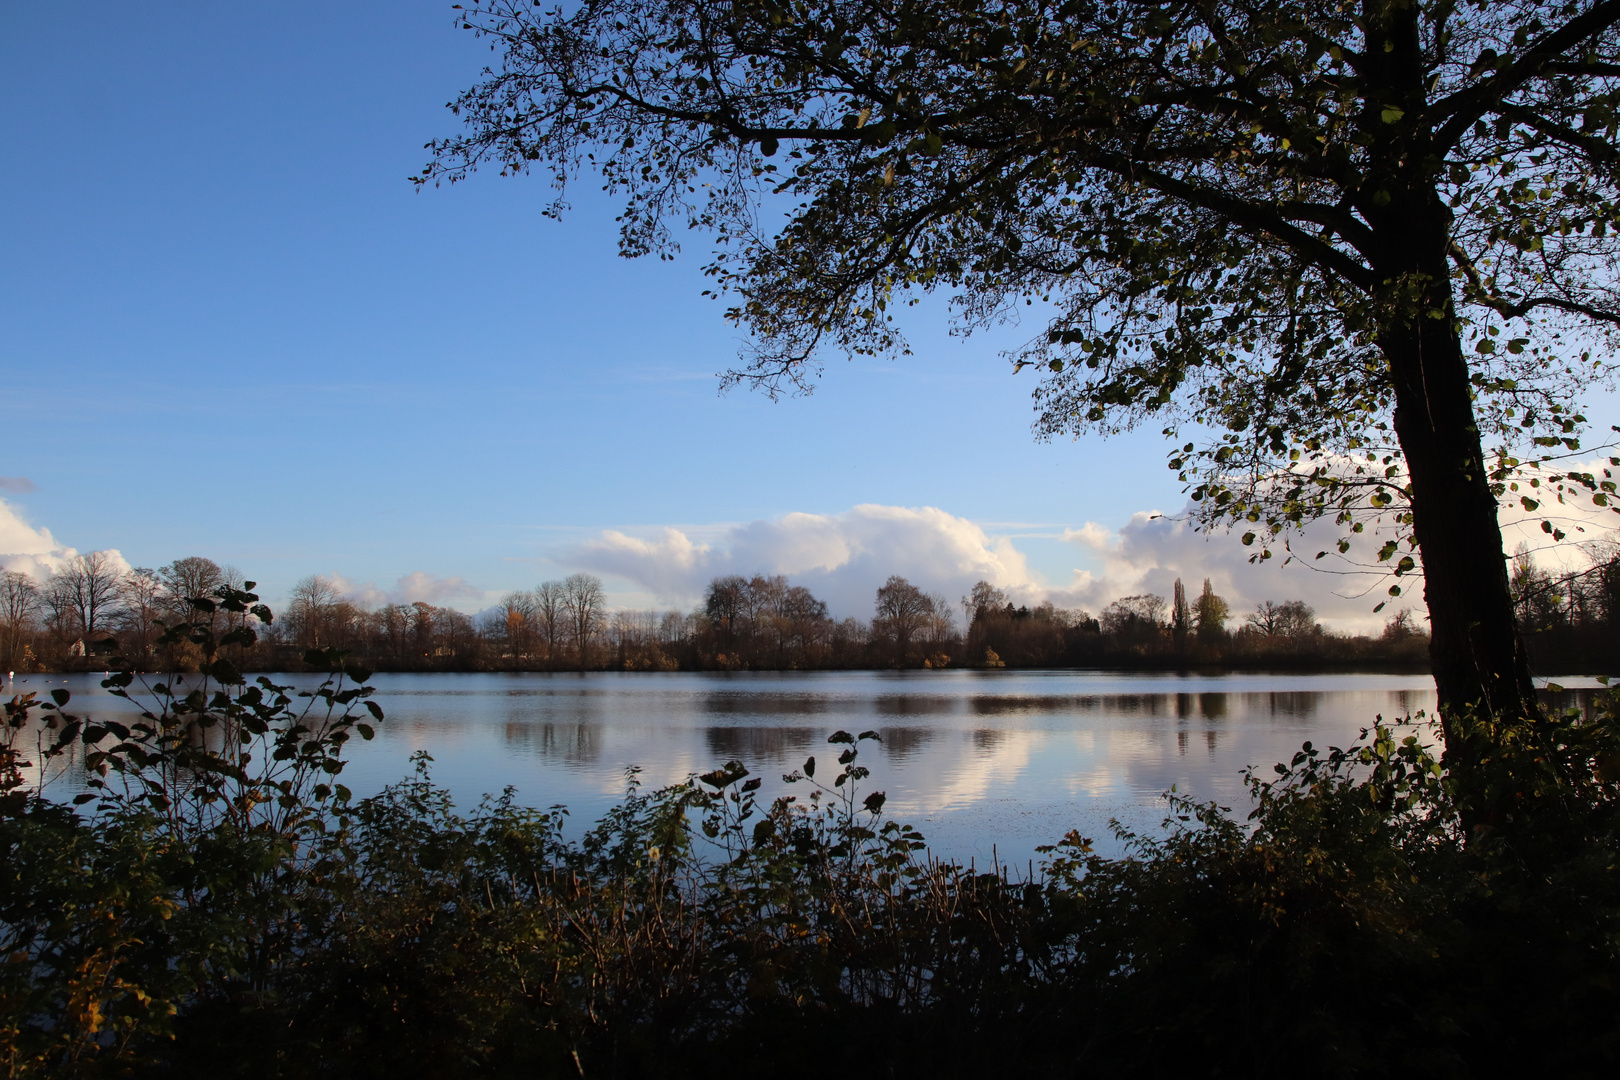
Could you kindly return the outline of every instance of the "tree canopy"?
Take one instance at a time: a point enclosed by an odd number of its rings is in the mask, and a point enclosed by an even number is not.
[[[1013,359],[1038,370],[1038,430],[1051,436],[1161,423],[1203,523],[1243,522],[1260,558],[1292,527],[1325,515],[1356,531],[1370,514],[1394,529],[1381,555],[1398,575],[1423,567],[1442,699],[1510,713],[1524,709],[1529,675],[1514,635],[1496,509],[1526,458],[1579,450],[1578,392],[1612,372],[1600,351],[1620,325],[1615,266],[1620,157],[1614,146],[1620,78],[1620,2],[1069,0],[1061,2],[778,0],[599,0],[549,12],[511,0],[485,0],[464,9],[462,24],[490,37],[499,61],[451,107],[468,122],[464,134],[435,143],[420,183],[459,179],[480,165],[550,174],[560,213],[570,179],[592,169],[625,201],[621,246],[627,255],[674,253],[682,226],[710,231],[718,242],[708,270],[752,340],[743,365],[726,377],[774,391],[805,388],[826,349],[881,354],[904,348],[895,309],[942,289],[967,330],[1027,311],[1045,325]],[[1613,478],[1574,471],[1553,481],[1606,505]],[[1534,509],[1543,492],[1517,492]]]

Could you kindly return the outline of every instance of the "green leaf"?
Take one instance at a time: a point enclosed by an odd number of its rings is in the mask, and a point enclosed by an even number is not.
[[[1385,124],[1390,124],[1395,123],[1402,119],[1405,115],[1405,110],[1397,106],[1390,105],[1383,108],[1381,112],[1381,118]]]

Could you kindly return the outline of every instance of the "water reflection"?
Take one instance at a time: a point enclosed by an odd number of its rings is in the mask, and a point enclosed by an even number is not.
[[[1271,692],[1267,695],[1269,710],[1274,715],[1282,715],[1295,718],[1306,718],[1314,714],[1319,703],[1320,695],[1306,692],[1284,692]]]
[[[934,738],[935,733],[931,728],[919,727],[886,727],[878,729],[884,754],[891,762],[900,763],[923,750]]]
[[[1432,682],[1413,676],[1242,676],[1118,675],[1070,672],[922,672],[729,675],[378,675],[376,699],[389,714],[374,742],[356,746],[344,781],[361,794],[407,775],[413,751],[432,754],[434,776],[466,804],[510,784],[532,805],[568,804],[576,827],[592,822],[623,792],[625,768],[636,765],[646,786],[667,785],[735,758],[765,780],[764,798],[785,792],[779,777],[826,751],[826,737],[835,730],[879,730],[882,742],[862,746],[862,762],[873,770],[865,789],[887,791],[889,811],[918,825],[943,854],[988,860],[993,843],[1003,857],[1020,859],[1074,827],[1107,843],[1110,818],[1137,829],[1154,827],[1165,813],[1160,795],[1169,788],[1231,805],[1246,797],[1242,769],[1287,760],[1307,738],[1322,746],[1348,744],[1380,714],[1391,719],[1434,707]],[[129,708],[98,689],[98,676],[73,679],[74,704],[107,714]]]
[[[749,763],[782,762],[814,751],[824,743],[817,729],[805,727],[782,728],[770,727],[710,727],[703,731],[704,740],[716,765],[733,759]]]
[[[830,704],[826,696],[801,694],[749,693],[745,691],[729,690],[710,693],[704,696],[702,711],[714,716],[748,715],[753,716],[795,716],[826,714]]]
[[[600,729],[598,725],[580,722],[560,724],[553,722],[534,723],[510,719],[503,727],[504,743],[508,749],[542,756],[575,765],[593,764],[601,760]]]
[[[937,715],[955,712],[957,707],[957,701],[953,698],[941,696],[903,695],[884,695],[876,699],[876,710],[879,715],[892,716],[927,715]]]

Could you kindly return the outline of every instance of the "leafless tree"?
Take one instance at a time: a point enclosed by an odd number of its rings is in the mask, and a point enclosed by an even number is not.
[[[712,580],[706,591],[703,611],[725,649],[732,650],[751,633],[751,617],[753,605],[748,580],[740,575],[726,575]]]
[[[123,597],[123,575],[112,558],[106,552],[94,551],[71,558],[53,577],[53,583],[60,582],[61,599],[71,606],[76,629],[84,639],[86,650],[90,647],[92,638],[99,632],[106,632],[109,623],[118,610]]]
[[[41,600],[38,588],[29,575],[16,571],[6,570],[0,576],[0,661],[10,670],[14,669],[19,663],[32,632],[41,606]]]
[[[601,627],[605,597],[601,580],[592,575],[583,573],[572,574],[562,582],[564,608],[570,633],[576,649],[579,670],[583,672],[588,664],[590,646]]]
[[[324,642],[330,644],[332,625],[341,596],[330,580],[318,575],[304,578],[295,584],[289,598],[286,619],[288,630],[297,644],[312,648],[321,648]]]
[[[220,566],[212,560],[201,556],[192,556],[176,560],[160,568],[156,573],[163,590],[163,603],[172,617],[187,618],[190,614],[189,599],[206,597],[225,580]]]
[[[521,660],[531,653],[534,641],[536,621],[535,594],[522,590],[507,593],[497,609],[496,627],[510,650],[514,661]]]
[[[1257,606],[1254,612],[1244,618],[1247,625],[1268,636],[1287,637],[1306,637],[1318,632],[1319,626],[1316,621],[1314,609],[1300,599],[1278,603],[1268,600]]]
[[[154,642],[160,631],[160,622],[165,614],[165,590],[158,572],[147,568],[134,568],[124,575],[123,584],[124,599],[121,622],[123,654],[132,659],[145,660],[150,656]]]
[[[946,646],[956,639],[956,627],[953,606],[945,595],[936,593],[927,595],[930,611],[924,630],[925,639],[933,646]]]
[[[894,644],[896,664],[906,664],[911,642],[926,627],[933,616],[933,601],[919,589],[901,576],[893,575],[876,592],[874,633],[884,633]]]
[[[561,645],[566,638],[568,620],[564,584],[558,581],[545,581],[534,591],[537,630],[546,647],[547,666],[554,666],[560,654]]]
[[[658,640],[661,647],[666,649],[685,643],[694,633],[694,617],[675,611],[671,611],[663,614],[660,620],[658,630]]]

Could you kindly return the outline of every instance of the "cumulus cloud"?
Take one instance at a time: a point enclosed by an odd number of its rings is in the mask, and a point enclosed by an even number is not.
[[[1190,503],[1175,517],[1140,512],[1116,533],[1094,523],[1064,532],[1064,539],[1102,561],[1102,572],[1078,571],[1069,586],[1050,591],[1054,603],[1097,610],[1119,596],[1147,593],[1170,597],[1177,576],[1194,595],[1206,576],[1239,616],[1265,600],[1302,599],[1316,609],[1319,617],[1338,629],[1365,632],[1377,630],[1393,609],[1407,605],[1423,616],[1421,573],[1402,578],[1402,596],[1391,601],[1386,591],[1391,582],[1375,553],[1395,533],[1373,529],[1350,537],[1351,549],[1340,557],[1335,546],[1345,531],[1330,519],[1314,522],[1288,541],[1294,556],[1274,542],[1275,558],[1256,565],[1248,562],[1255,549],[1243,546],[1235,533],[1193,531],[1187,520],[1193,508]],[[1540,488],[1529,487],[1530,472],[1521,481],[1521,493],[1538,495],[1542,503],[1533,513],[1517,501],[1503,503],[1499,516],[1507,553],[1524,543],[1539,565],[1554,572],[1580,570],[1590,565],[1594,541],[1614,543],[1619,519],[1611,510],[1594,506],[1589,495],[1569,497],[1562,503],[1548,493],[1552,473],[1542,472]],[[1570,464],[1572,470],[1603,476],[1606,460]],[[1567,535],[1557,542],[1541,528],[1546,519]],[[1324,550],[1331,554],[1320,561],[1314,556]],[[1372,608],[1387,600],[1382,614]]]
[[[1248,562],[1255,549],[1243,545],[1237,536],[1225,532],[1205,533],[1194,530],[1187,519],[1190,505],[1176,516],[1141,511],[1115,533],[1090,522],[1082,529],[1065,531],[1064,539],[1101,561],[1101,571],[1080,570],[1069,585],[1050,590],[1050,599],[1061,606],[1081,607],[1096,612],[1120,596],[1150,593],[1170,598],[1176,578],[1182,579],[1190,598],[1200,592],[1205,577],[1239,617],[1264,600],[1302,599],[1316,609],[1319,617],[1338,629],[1368,631],[1381,627],[1385,615],[1371,611],[1380,599],[1387,599],[1379,572],[1362,572],[1361,564],[1376,563],[1376,552],[1385,537],[1369,532],[1355,538],[1351,550],[1341,559],[1335,549],[1341,530],[1330,521],[1312,523],[1290,544],[1299,557],[1285,566],[1289,553],[1274,545],[1276,557],[1258,565]],[[1335,553],[1319,562],[1313,557],[1320,549]],[[1407,585],[1408,599],[1421,593]]]
[[[564,556],[568,564],[635,583],[665,603],[684,605],[696,600],[713,577],[724,574],[784,574],[826,599],[836,615],[869,615],[874,589],[895,572],[927,590],[958,598],[983,579],[1006,591],[1015,601],[1034,604],[1043,600],[1096,613],[1118,597],[1148,592],[1168,597],[1178,576],[1194,594],[1206,576],[1239,613],[1266,599],[1305,599],[1335,626],[1376,629],[1384,618],[1371,612],[1380,596],[1367,595],[1379,575],[1313,572],[1298,564],[1284,568],[1280,557],[1258,567],[1247,563],[1252,551],[1231,535],[1196,533],[1185,520],[1142,511],[1117,531],[1095,522],[1063,531],[1063,539],[1086,552],[1094,569],[1076,569],[1068,582],[1050,583],[1034,573],[1012,539],[988,535],[980,525],[936,508],[908,508],[867,504],[833,516],[799,513],[727,527],[714,543],[699,542],[674,527],[643,538],[608,530]],[[1331,548],[1339,533],[1330,523],[1311,526],[1296,550]],[[1369,533],[1358,539],[1348,558],[1370,561],[1381,541]],[[1334,570],[1355,569],[1337,558]]]
[[[384,589],[371,582],[356,583],[340,574],[327,575],[326,580],[333,588],[351,601],[364,607],[374,608],[392,604],[408,604],[420,601],[439,606],[455,606],[459,603],[479,603],[487,599],[485,593],[459,576],[441,577],[418,571],[400,577],[392,588]]]
[[[1531,551],[1538,565],[1555,572],[1585,569],[1595,545],[1614,544],[1620,517],[1613,506],[1601,508],[1593,504],[1590,493],[1568,483],[1561,502],[1553,485],[1565,473],[1540,470],[1528,473],[1520,479],[1518,491],[1509,493],[1499,513],[1505,548],[1511,554],[1521,543]],[[1587,461],[1570,463],[1567,471],[1590,474],[1599,480],[1613,479],[1615,471],[1605,457]],[[1566,534],[1564,540],[1556,541],[1544,531],[1541,524],[1544,519]],[[1519,500],[1521,496],[1533,497],[1541,502],[1535,511],[1527,510]],[[1530,479],[1540,479],[1540,487],[1531,487]]]
[[[38,580],[45,579],[78,554],[76,549],[59,543],[46,528],[33,526],[12,506],[0,498],[0,565],[6,569],[26,573]],[[122,555],[117,555],[118,561],[122,564]]]
[[[1189,522],[1191,506],[1172,516],[1144,510],[1116,530],[1093,521],[1063,531],[1062,538],[1086,557],[1067,582],[1050,582],[1033,571],[1012,539],[992,536],[978,524],[934,507],[912,508],[866,504],[837,515],[797,513],[706,531],[708,542],[672,527],[638,536],[611,529],[558,556],[560,563],[634,583],[660,603],[685,606],[699,599],[710,579],[723,574],[783,574],[827,600],[835,615],[869,615],[875,587],[898,572],[926,590],[958,598],[980,580],[991,581],[1020,603],[1051,602],[1096,613],[1118,597],[1146,593],[1169,597],[1178,576],[1194,596],[1206,577],[1239,618],[1264,600],[1305,600],[1330,627],[1372,633],[1401,605],[1423,614],[1421,577],[1412,574],[1401,581],[1404,595],[1376,613],[1390,583],[1375,553],[1394,534],[1373,527],[1353,537],[1351,549],[1341,557],[1336,546],[1343,530],[1330,520],[1314,522],[1290,540],[1293,556],[1275,543],[1276,557],[1255,565],[1236,533],[1196,531]],[[1577,542],[1615,536],[1612,514],[1571,502],[1557,524],[1571,536],[1560,546],[1540,530],[1540,518],[1516,505],[1503,507],[1502,519],[1508,550],[1528,538],[1540,564],[1552,569],[1584,567],[1586,558]]]
[[[827,515],[800,513],[728,527],[715,544],[697,542],[680,529],[666,528],[649,538],[608,530],[565,555],[568,564],[635,582],[665,603],[686,604],[696,600],[713,577],[725,574],[783,574],[812,589],[837,615],[869,614],[874,590],[890,575],[899,572],[921,588],[953,598],[967,592],[977,580],[990,580],[1022,597],[1037,598],[1043,588],[1011,540],[991,537],[976,523],[932,507],[914,508],[864,504],[843,513]]]
[[[1079,529],[1065,529],[1061,537],[1066,541],[1099,553],[1106,554],[1118,546],[1119,536],[1111,530],[1095,522],[1088,522]]]
[[[8,477],[0,476],[0,490],[20,494],[27,494],[37,490],[36,485],[26,477]]]

